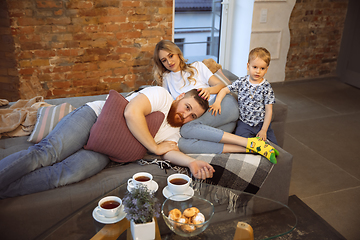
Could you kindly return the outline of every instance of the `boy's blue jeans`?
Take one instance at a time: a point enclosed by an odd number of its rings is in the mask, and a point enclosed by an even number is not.
[[[199,118],[188,123],[181,127],[180,131],[182,138],[181,137],[178,144],[180,151],[188,154],[193,153],[222,153],[224,144],[223,143],[219,143],[222,138],[224,131],[229,132],[233,132],[236,126],[236,122],[239,117],[239,113],[237,100],[229,94],[225,96],[225,97],[221,103],[221,114],[216,116],[212,115],[212,113],[207,111]],[[210,106],[216,100],[212,100],[209,104]]]
[[[22,195],[43,191],[68,184],[80,181],[93,175],[102,170],[109,163],[109,158],[105,155],[88,150],[84,150],[83,147],[87,142],[91,128],[98,118],[90,106],[84,105],[65,116],[48,135],[42,141],[27,149],[13,154],[6,157],[0,161],[0,198],[12,197]]]

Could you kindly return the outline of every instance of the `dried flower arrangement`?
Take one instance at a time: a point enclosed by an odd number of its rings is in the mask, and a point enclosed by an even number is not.
[[[154,192],[150,191],[145,185],[139,185],[138,187],[134,188],[131,192],[127,192],[125,196],[122,200],[124,205],[124,210],[127,214],[126,217],[129,221],[133,220],[135,224],[151,222],[154,217],[159,217],[160,208],[160,204],[158,203],[158,199],[154,196]]]

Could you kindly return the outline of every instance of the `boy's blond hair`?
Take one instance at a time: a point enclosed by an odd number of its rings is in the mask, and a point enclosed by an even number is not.
[[[251,59],[252,61],[258,57],[264,61],[267,65],[268,66],[269,66],[271,58],[270,52],[265,48],[261,47],[257,47],[257,48],[252,49],[249,54],[248,61],[249,64]]]

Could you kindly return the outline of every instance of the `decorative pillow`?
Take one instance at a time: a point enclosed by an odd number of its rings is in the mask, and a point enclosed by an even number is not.
[[[118,162],[131,162],[141,158],[146,154],[147,150],[132,134],[128,128],[124,116],[124,110],[128,102],[123,96],[114,90],[110,90],[109,95],[96,122],[91,129],[88,141],[84,148],[90,150],[108,155],[111,160]],[[146,116],[147,125],[153,138],[161,126],[165,116],[162,112],[154,112]]]
[[[56,106],[41,107],[38,109],[37,116],[37,120],[34,128],[30,136],[27,141],[31,142],[36,143],[40,142],[43,138],[47,136],[50,132],[62,118],[75,109],[73,106],[68,103],[64,103]]]
[[[210,58],[209,59],[205,59],[202,61],[209,69],[213,74],[219,70],[220,69],[222,69],[222,66],[215,61],[214,59]]]

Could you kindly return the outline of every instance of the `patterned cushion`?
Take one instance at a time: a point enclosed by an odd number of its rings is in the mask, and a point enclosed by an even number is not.
[[[91,150],[108,155],[111,160],[118,162],[131,162],[141,158],[146,154],[147,150],[132,134],[128,128],[124,116],[124,110],[128,102],[123,96],[114,90],[110,90],[109,96],[105,103],[103,108],[96,122],[91,129],[89,139],[85,147],[85,149]],[[154,137],[165,117],[163,113],[159,112],[154,112],[146,116],[146,120],[151,134]]]
[[[40,142],[43,138],[47,136],[49,133],[63,117],[75,109],[73,106],[68,103],[64,103],[56,106],[41,107],[38,109],[37,116],[37,120],[34,129],[31,134],[27,141],[31,142],[36,143]]]

